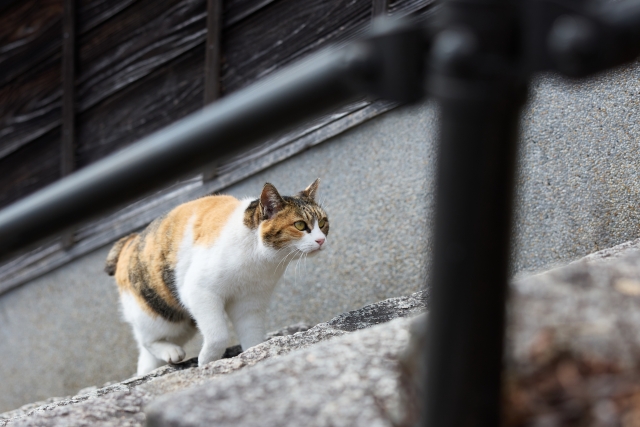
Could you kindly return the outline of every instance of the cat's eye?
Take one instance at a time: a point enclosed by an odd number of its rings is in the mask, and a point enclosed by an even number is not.
[[[303,221],[298,221],[294,223],[294,225],[298,230],[302,231],[306,229],[307,227],[306,223]]]
[[[325,224],[326,226],[326,220],[324,219],[322,219],[318,221],[318,227],[320,228],[324,228]]]

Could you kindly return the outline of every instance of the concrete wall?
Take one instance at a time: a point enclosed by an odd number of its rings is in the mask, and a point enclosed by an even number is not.
[[[373,301],[414,292],[425,283],[427,272],[428,231],[432,215],[436,112],[433,104],[427,103],[410,108],[393,111],[228,189],[230,195],[256,197],[265,181],[273,182],[284,195],[296,192],[318,177],[322,178],[320,197],[325,199],[332,226],[328,251],[305,264],[292,265],[274,296],[268,327],[273,329],[302,320],[312,324]],[[575,85],[552,77],[538,80],[532,89],[531,101],[524,118],[513,268],[517,272],[538,270],[637,237],[639,220],[636,206],[640,189],[637,164],[640,160],[639,129],[640,70],[637,66]],[[136,349],[127,327],[119,319],[115,286],[101,270],[108,248],[104,248],[0,297],[0,412],[34,400],[73,393],[82,387],[125,378],[134,372]],[[190,352],[197,352],[197,341]]]

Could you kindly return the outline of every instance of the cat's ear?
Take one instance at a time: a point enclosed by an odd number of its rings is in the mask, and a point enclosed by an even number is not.
[[[271,183],[266,183],[263,188],[260,198],[260,202],[264,219],[270,219],[271,218],[284,207],[285,202],[278,192],[276,188]]]
[[[306,189],[299,193],[300,196],[303,197],[309,198],[313,200],[315,200],[315,198],[319,184],[320,180],[318,177],[313,183],[309,185]]]

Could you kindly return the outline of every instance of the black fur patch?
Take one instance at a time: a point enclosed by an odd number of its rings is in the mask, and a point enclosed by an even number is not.
[[[259,226],[260,220],[262,216],[259,210],[260,203],[257,198],[256,200],[252,201],[245,211],[244,218],[244,223],[247,227],[251,229],[255,229]]]
[[[165,319],[171,322],[179,322],[184,320],[188,317],[184,311],[172,307],[149,285],[151,280],[147,265],[140,260],[139,256],[136,255],[133,260],[134,262],[129,269],[129,279],[134,289],[142,296],[149,308]],[[162,275],[163,280],[167,286],[173,286],[173,288],[168,287],[175,296],[175,277],[173,270],[167,271],[163,270]]]

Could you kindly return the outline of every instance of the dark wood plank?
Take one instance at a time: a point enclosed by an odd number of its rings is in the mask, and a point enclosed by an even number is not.
[[[98,104],[86,114],[80,109],[78,136],[78,165],[83,166],[127,145],[132,142],[198,108],[192,97],[196,92],[202,94],[202,79],[204,72],[198,61],[204,61],[204,49],[197,48],[182,54],[185,64],[175,64],[168,68],[159,68],[153,79],[148,77],[138,80],[140,87],[135,84],[123,87],[116,96]],[[370,2],[363,0],[357,8],[342,10],[344,0],[333,0],[330,8],[325,1],[324,6],[310,11],[306,8],[300,11],[297,3],[290,5],[300,13],[289,13],[293,20],[282,26],[293,31],[295,25],[302,25],[306,31],[280,44],[274,39],[280,33],[258,32],[250,25],[251,19],[242,22],[242,31],[232,34],[237,38],[248,36],[248,40],[265,42],[275,46],[272,54],[256,62],[245,61],[235,68],[243,68],[243,84],[280,68],[301,54],[299,48],[307,52],[320,48],[323,44],[344,38],[353,33],[353,28],[369,19]],[[233,64],[235,60],[243,60],[248,56],[257,56],[264,46],[256,43],[247,45],[243,42],[233,52],[247,48],[243,55],[234,55],[225,62]],[[328,13],[331,25],[321,22],[319,16],[326,17]],[[267,28],[274,16],[269,15],[264,21]],[[310,47],[305,43],[310,40],[316,40],[315,45]],[[316,37],[324,37],[323,42],[318,43]],[[306,21],[315,22],[307,28]],[[331,14],[339,16],[336,22]],[[347,31],[343,27],[352,28],[352,32]],[[230,71],[227,67],[227,78]],[[265,8],[265,13],[271,8]]]
[[[0,159],[4,158],[28,143],[50,131],[61,124],[61,63],[60,50],[58,55],[47,59],[31,70],[15,79],[11,84],[0,87]],[[60,30],[60,39],[62,34]]]
[[[206,19],[205,0],[156,0],[136,3],[121,13],[107,25],[102,25],[80,37],[79,42],[77,97],[79,111],[84,111],[129,85],[147,76],[189,50],[204,43],[206,35],[205,21]]]
[[[369,22],[371,15],[371,0],[335,0],[327,1],[305,0],[280,0],[265,8],[234,26],[223,31],[222,40],[223,61],[222,72],[222,93],[227,93],[238,89],[330,43],[345,40]]]
[[[205,61],[205,76],[204,103],[208,104],[219,98],[220,94],[220,70],[221,48],[220,40],[222,28],[222,0],[207,0],[207,31]]]
[[[20,148],[25,144],[43,135],[59,124],[60,120],[60,76],[60,57],[62,38],[62,0],[28,0],[14,3],[0,15],[0,159]]]
[[[387,14],[389,9],[389,0],[372,0],[372,16],[375,17],[379,16],[383,16]]]
[[[258,12],[262,9],[275,2],[277,0],[226,0],[223,2],[224,26],[229,27],[246,18]]]
[[[159,0],[155,2],[141,2],[121,13],[115,21],[87,33],[83,38],[84,44],[80,52],[78,97],[83,97],[76,110],[82,111],[154,72],[193,47],[203,43],[205,35],[204,22],[204,0]],[[38,61],[28,71],[17,76],[10,85],[0,86],[0,159],[60,124],[61,92],[61,76],[59,66],[62,36],[61,20],[58,16],[55,38],[52,34],[53,52],[49,57],[34,56]],[[28,44],[27,50],[35,48],[34,54],[40,52],[33,45],[43,37],[39,36],[32,41],[21,41]],[[5,34],[5,42],[13,37],[9,31],[0,26],[0,34]],[[166,5],[166,11],[159,14],[155,10]],[[8,61],[2,62],[2,48],[0,48],[0,67]],[[19,60],[19,51],[9,59]],[[5,51],[13,50],[5,47]]]
[[[206,36],[204,0],[158,0],[154,2],[137,2],[129,5],[105,25],[100,26],[82,35],[78,62],[77,111],[82,112],[140,80],[148,78],[150,74],[165,67],[179,56],[202,45]],[[367,21],[371,8],[369,1],[359,0],[355,3],[344,0],[317,2],[286,0],[272,4],[226,31],[226,62],[223,81],[227,91],[235,90],[330,42],[343,39]],[[46,87],[38,80],[36,92],[21,88],[17,91],[23,98],[8,96],[11,102],[5,103],[0,108],[9,110],[0,116],[0,157],[48,131],[59,124],[59,119],[49,114],[52,108],[57,108],[61,100],[49,96],[57,90],[55,79],[48,78]],[[33,101],[45,97],[48,105],[43,109]]]
[[[135,3],[141,0],[79,0],[77,4],[77,19],[78,25],[77,30],[80,35],[94,28],[103,23]]]
[[[57,180],[60,176],[60,135],[59,128],[57,128],[16,151],[8,158],[0,159],[0,204],[0,208],[9,204]]]
[[[434,4],[436,0],[389,0],[389,4],[388,9],[390,15],[397,14],[409,14],[417,12]]]
[[[77,118],[77,166],[82,167],[134,142],[147,135],[202,107],[204,67],[204,49],[195,49],[180,57],[169,66],[158,70],[146,78],[138,81],[105,101],[86,111],[79,114]]]
[[[62,0],[23,0],[12,5],[0,15],[0,86],[6,85],[58,52],[61,46]]]

